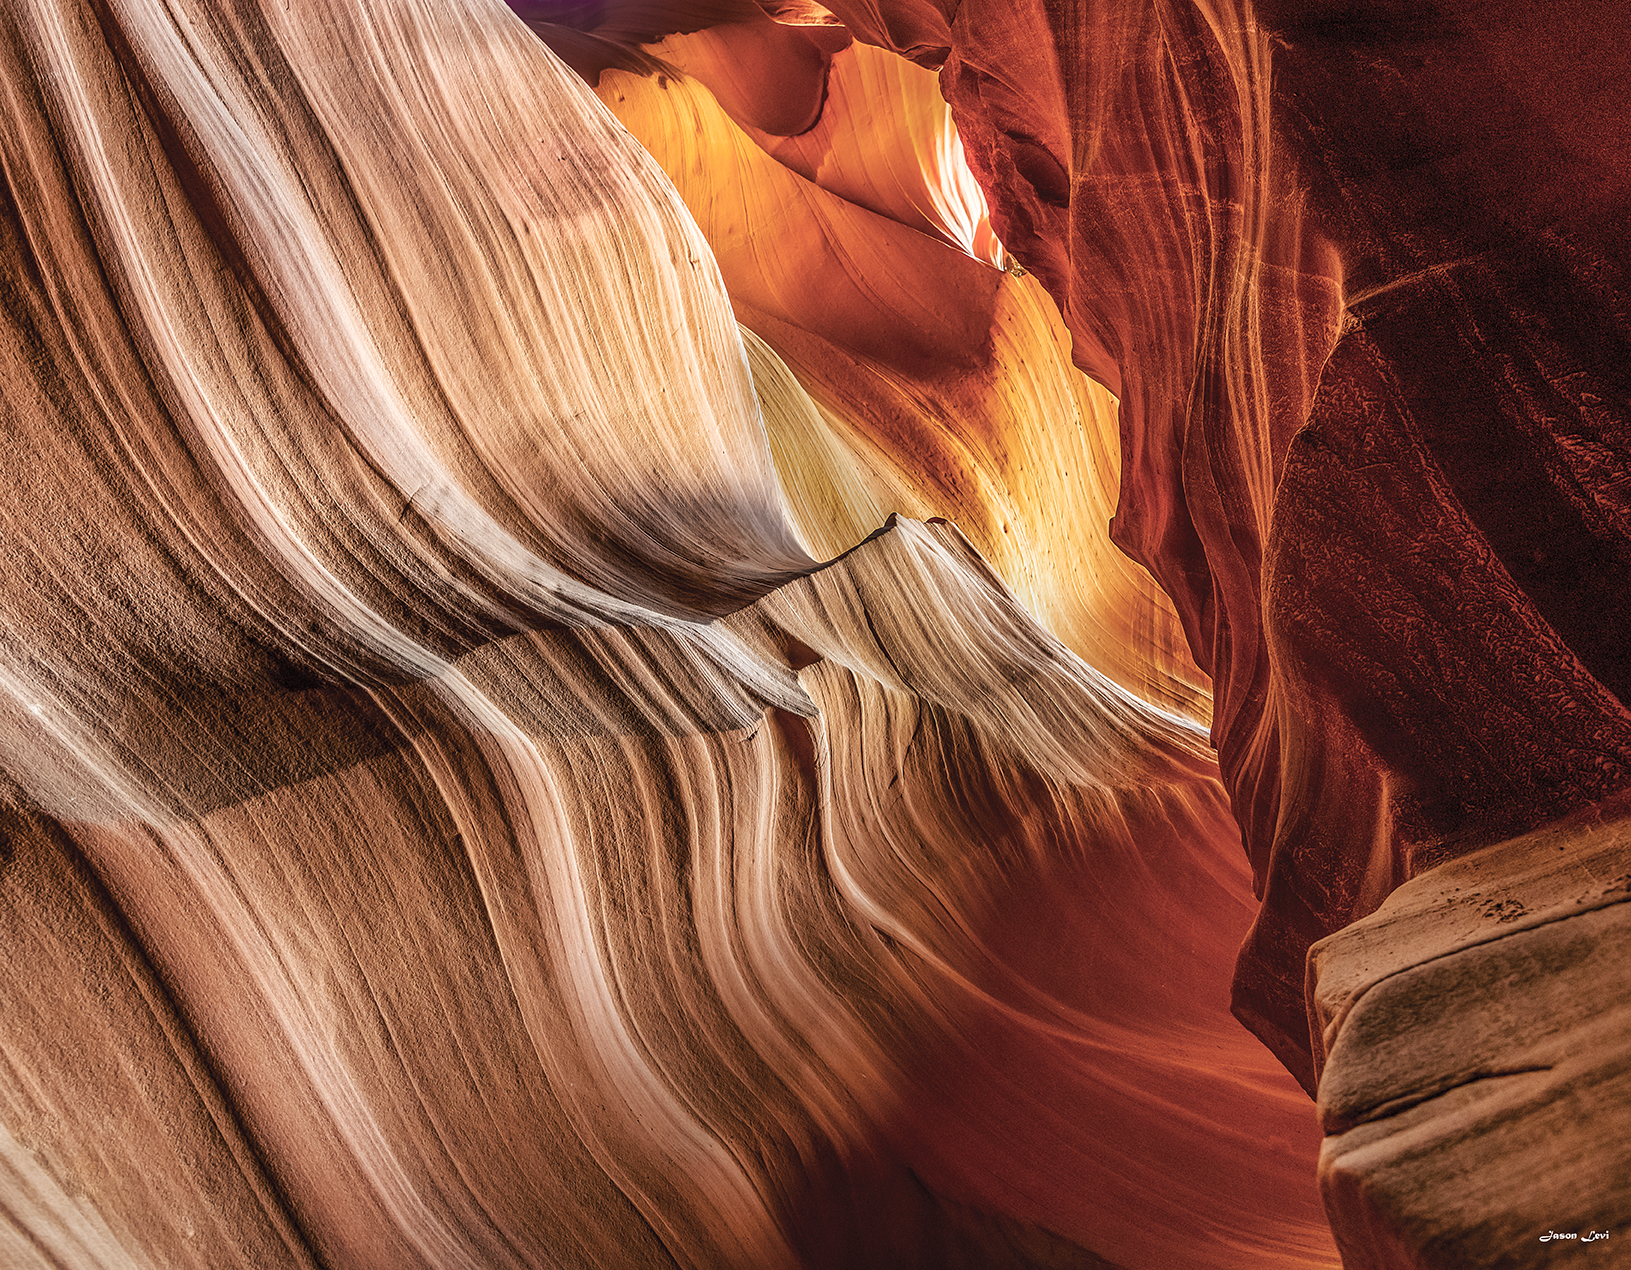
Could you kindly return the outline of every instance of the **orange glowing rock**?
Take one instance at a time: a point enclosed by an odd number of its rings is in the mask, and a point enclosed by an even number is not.
[[[1246,874],[1203,734],[1174,710],[1205,711],[1153,586],[1088,531],[1113,490],[1114,401],[1067,367],[1060,329],[1033,283],[1004,273],[930,81],[871,54],[822,53],[849,114],[784,146],[765,133],[761,78],[734,86],[750,137],[690,78],[637,81],[707,125],[699,144],[781,184],[782,253],[752,218],[715,254],[658,164],[518,19],[484,0],[434,6],[30,1],[3,14],[7,438],[0,716],[3,799],[0,1171],[5,1255],[25,1264],[219,1266],[831,1265],[1228,1264],[1330,1265],[1330,1245],[1312,1188],[1311,1109],[1225,1010],[1226,956],[1251,916]],[[901,131],[855,117],[871,92],[898,93]],[[1133,885],[1182,921],[1182,939],[1119,899]],[[1002,574],[952,525],[893,518],[905,510],[964,516]],[[1017,592],[1108,669],[1092,668],[1028,613]],[[1151,654],[1122,641],[1127,627],[1169,631]],[[810,286],[844,285],[825,315]],[[725,36],[693,43],[699,69]]]
[[[1621,992],[1631,671],[1627,614],[1624,166],[1579,157],[1621,135],[1627,77],[1612,21],[1573,5],[1559,27],[1505,11],[1401,29],[1389,14],[1308,15],[1273,0],[1062,7],[1000,0],[515,0],[15,0],[0,12],[0,440],[0,1261],[21,1266],[310,1267],[1292,1267],[1535,1264],[1570,1221],[1609,1223],[1613,1197],[1578,1159],[1623,1173],[1625,1010],[1583,1008],[1588,987]],[[1570,1130],[1566,1106],[1591,1098],[1601,1127]],[[1569,80],[1587,50],[1605,88]]]
[[[1068,337],[1035,279],[1000,272],[976,258],[1000,259],[932,76],[884,53],[857,46],[834,55],[828,118],[810,135],[781,141],[738,128],[696,80],[608,72],[599,92],[667,170],[714,248],[739,318],[791,369],[798,384],[773,396],[790,407],[767,412],[773,450],[809,549],[819,557],[835,556],[894,511],[953,518],[1030,608],[1100,670],[1162,706],[1204,719],[1210,706],[1203,678],[1190,662],[1169,604],[1144,572],[1113,547],[1104,532],[1115,505],[1119,461],[1114,397],[1070,367]],[[862,100],[875,101],[864,126],[838,112]],[[697,37],[673,37],[653,52],[671,52]]]

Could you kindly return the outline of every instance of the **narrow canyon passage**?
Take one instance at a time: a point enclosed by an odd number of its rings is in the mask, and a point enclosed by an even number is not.
[[[522,0],[17,0],[1,9],[0,365],[0,1265],[24,1267],[1117,1267],[1127,1270],[1543,1265],[1560,1248],[1615,1266],[1631,1104],[1621,929],[1630,896],[1627,464],[1623,14],[1573,5],[1546,24],[1519,7],[1417,14],[1277,4]]]

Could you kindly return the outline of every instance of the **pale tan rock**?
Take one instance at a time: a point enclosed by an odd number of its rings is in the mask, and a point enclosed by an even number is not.
[[[1312,1016],[1324,1061],[1318,1102],[1327,1136],[1320,1167],[1322,1190],[1349,1270],[1554,1266],[1565,1255],[1574,1265],[1626,1265],[1625,1182],[1631,1167],[1631,824],[1620,805],[1468,855],[1424,873],[1396,890],[1374,915],[1316,945],[1308,962]]]

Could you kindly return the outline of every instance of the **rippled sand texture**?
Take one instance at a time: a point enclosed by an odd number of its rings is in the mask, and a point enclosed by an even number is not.
[[[830,131],[758,110],[753,84],[707,86],[711,34],[622,58],[599,79],[654,158],[524,23],[496,2],[23,0],[0,9],[4,431],[0,612],[0,1260],[46,1267],[959,1266],[1298,1267],[1336,1262],[1313,1185],[1314,1111],[1274,1059],[1228,1017],[1228,964],[1254,912],[1237,830],[1201,727],[1209,701],[1160,592],[1103,539],[1114,488],[1115,400],[1067,366],[1064,331],[1034,280],[1008,274],[928,80],[829,33],[811,41]],[[889,93],[899,117],[856,111],[871,92]],[[727,174],[708,205],[697,172]]]

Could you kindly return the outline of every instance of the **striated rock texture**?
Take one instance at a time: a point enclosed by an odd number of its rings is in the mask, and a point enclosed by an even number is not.
[[[1628,1006],[1627,955],[1631,942],[1631,835],[1624,798],[1531,835],[1482,849],[1422,873],[1396,891],[1375,914],[1314,946],[1309,965],[1310,996],[1323,1066],[1319,1103],[1326,1131],[1321,1180],[1347,1268],[1549,1265],[1565,1254],[1599,1265],[1623,1265],[1624,1178],[1631,1172],[1631,1010]]]
[[[1303,961],[1311,944],[1369,913],[1407,878],[1461,878],[1446,862],[1478,858],[1514,896],[1527,886],[1520,848],[1490,846],[1622,793],[1631,783],[1631,651],[1618,598],[1628,590],[1628,341],[1625,15],[1619,6],[1206,4],[1012,6],[973,0],[962,5],[833,3],[855,35],[935,66],[1005,248],[1044,281],[1070,326],[1076,363],[1120,394],[1122,466],[1114,539],[1159,578],[1214,689],[1213,739],[1264,904],[1237,964],[1235,1010],[1313,1091],[1325,1050],[1305,1025]],[[1620,940],[1608,914],[1499,946],[1455,972],[1425,966],[1370,1002],[1370,1032],[1321,1091],[1329,1109],[1357,1072],[1374,1084],[1358,1107],[1420,1106],[1357,1128],[1328,1109],[1325,1191],[1341,1243],[1355,1265],[1539,1265],[1548,1223],[1613,1222],[1624,1165],[1611,1147],[1628,1101],[1613,1057],[1557,1065],[1578,1031],[1572,999]],[[1431,963],[1463,937],[1455,913],[1429,909],[1397,958]],[[1592,1056],[1623,1051],[1619,980],[1606,980],[1601,1026],[1580,1042]],[[1557,839],[1571,886],[1597,875],[1586,839]],[[1478,1088],[1476,1079],[1531,1062],[1554,1073]],[[1453,1006],[1419,1017],[1411,994],[1449,993]],[[1419,1062],[1388,1038],[1406,1036],[1436,1057]],[[1511,992],[1456,987],[1494,973]],[[1533,1189],[1530,1177],[1557,1164],[1557,1185]],[[1479,1034],[1491,1011],[1508,1020],[1492,1037]],[[1477,1071],[1456,1066],[1475,1046]]]
[[[1075,362],[1120,395],[1121,482],[1112,538],[1158,578],[1216,695],[1212,735],[1265,905],[1239,961],[1236,1010],[1312,1090],[1315,1071],[1303,1020],[1302,961],[1309,944],[1368,912],[1413,872],[1608,797],[1631,783],[1630,649],[1616,597],[1627,588],[1627,171],[1622,157],[1628,65],[1619,6],[1435,6],[1188,3],[1031,6],[973,0],[954,7],[836,2],[829,7],[856,36],[935,66],[1004,247],[1044,282],[1070,326]]]
[[[764,3],[765,12],[791,29],[829,40],[828,22],[938,72],[999,240],[1060,305],[1076,365],[1119,395],[1120,465],[1113,539],[1158,578],[1216,698],[1211,730],[1263,904],[1237,963],[1235,1011],[1313,1092],[1325,1054],[1305,1015],[1303,959],[1315,942],[1372,911],[1407,878],[1616,795],[1631,783],[1630,654],[1617,597],[1627,589],[1627,339],[1626,24],[1618,6],[1433,6],[1258,4]],[[1326,1174],[1327,1195],[1347,1247],[1374,1243],[1381,1264],[1493,1264],[1496,1239],[1467,1243],[1452,1222],[1424,1252],[1432,1212],[1466,1164],[1427,1152],[1420,1173],[1378,1185],[1390,1196],[1421,1188],[1413,1231],[1391,1228],[1388,1203],[1354,1204],[1365,1168]],[[669,142],[617,74],[600,77],[601,90],[671,172],[712,239],[742,240],[743,212],[710,221],[715,195],[686,180],[688,137]],[[821,361],[738,301],[738,310],[825,399]],[[1456,1200],[1474,1223],[1511,1199],[1493,1192]],[[1456,1046],[1461,1027],[1446,1015],[1432,1023],[1433,1045]],[[1520,1204],[1494,1224],[1507,1235],[1540,1218]],[[1149,679],[1132,689],[1203,715]],[[1400,1080],[1380,1044],[1363,1061]],[[707,61],[678,59],[718,90]],[[866,433],[885,434],[867,411],[850,409]]]
[[[1103,535],[1114,487],[1115,401],[1068,366],[1063,331],[1034,280],[1004,273],[982,202],[927,74],[830,33],[790,43],[820,84],[722,72],[789,45],[762,15],[650,52],[586,37],[574,53],[633,125],[668,91],[701,128],[646,150],[523,22],[494,0],[25,0],[0,8],[3,493],[0,510],[0,1260],[21,1267],[967,1266],[1317,1267],[1337,1261],[1313,1182],[1318,1130],[1304,1095],[1228,1013],[1228,962],[1253,917],[1249,872],[1203,730],[1209,699],[1167,599]],[[684,184],[712,164],[733,177],[701,230],[663,166]]]
[[[1624,1151],[1623,1009],[1582,1010],[1585,984],[1619,998],[1627,715],[1625,163],[1626,40],[1614,9],[1123,3],[475,0],[17,0],[0,9],[0,438],[0,948],[0,1260],[21,1266],[1118,1266],[1411,1266],[1537,1264],[1539,1224],[1610,1223]]]

